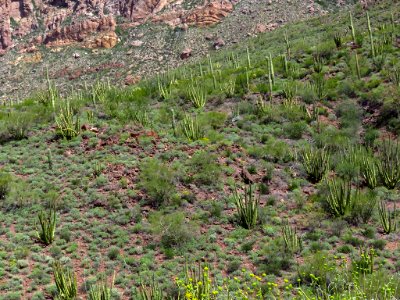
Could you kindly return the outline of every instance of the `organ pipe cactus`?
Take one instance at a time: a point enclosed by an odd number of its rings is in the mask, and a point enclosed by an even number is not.
[[[260,198],[255,195],[254,189],[252,185],[248,185],[250,186],[244,188],[244,192],[241,196],[238,192],[236,188],[235,189],[234,198],[238,214],[239,223],[243,227],[247,229],[252,229],[256,225],[258,216],[258,211],[260,200]]]
[[[43,211],[38,214],[39,223],[40,227],[37,230],[37,236],[40,241],[45,245],[49,245],[54,241],[56,224],[56,213],[54,209],[51,209],[49,213],[47,214]]]
[[[396,218],[396,212],[394,208],[391,212],[389,209],[388,209],[383,201],[381,201],[379,207],[378,206],[379,215],[382,227],[383,227],[383,232],[386,234],[393,232],[397,229]]]
[[[309,181],[313,183],[317,183],[322,180],[325,175],[329,169],[330,156],[328,152],[324,149],[309,148],[305,150],[301,153],[302,162],[307,174]]]
[[[328,181],[328,187],[329,193],[327,198],[327,202],[329,210],[333,215],[337,217],[346,215],[351,207],[353,198],[352,195],[351,182],[340,179],[333,179]]]
[[[378,172],[384,186],[390,189],[394,189],[400,181],[400,152],[399,143],[393,144],[395,143],[389,140],[384,142],[380,150],[379,155],[379,160],[377,166]]]
[[[64,138],[68,140],[70,140],[80,134],[80,122],[79,118],[75,113],[71,107],[69,101],[66,101],[65,106],[61,108],[61,111],[58,117],[56,117],[56,122],[58,133]]]
[[[302,249],[302,241],[300,237],[298,235],[296,229],[291,227],[287,222],[283,227],[282,230],[282,234],[285,246],[285,250],[291,253],[296,253],[301,251]]]
[[[186,115],[182,121],[182,128],[183,134],[189,139],[187,140],[193,141],[198,140],[203,137],[202,132],[200,128],[200,126],[196,118],[191,117],[190,115]]]
[[[56,299],[61,300],[75,300],[77,297],[77,280],[76,276],[72,270],[64,268],[59,262],[55,262],[53,266],[54,279],[56,286],[58,294]]]

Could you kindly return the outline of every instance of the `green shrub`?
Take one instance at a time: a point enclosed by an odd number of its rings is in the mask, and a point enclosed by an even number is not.
[[[211,111],[204,114],[199,117],[200,122],[205,124],[211,126],[211,128],[215,130],[223,127],[226,122],[227,118],[227,114],[223,112],[213,111]]]
[[[285,131],[287,136],[291,139],[301,139],[303,135],[304,132],[306,131],[307,127],[306,123],[303,121],[299,122],[293,122],[286,126],[286,130]]]
[[[289,162],[293,157],[289,147],[288,144],[281,140],[277,140],[277,139],[272,138],[267,141],[267,142],[264,148],[263,147],[265,157],[270,161],[275,162]]]
[[[197,228],[192,222],[188,221],[184,212],[176,211],[178,212],[169,213],[165,214],[162,212],[155,212],[150,215],[149,220],[152,226],[152,231],[160,236],[160,241],[162,246],[166,248],[178,248],[187,245],[191,241],[197,236]]]
[[[354,270],[359,273],[362,274],[372,274],[374,270],[374,258],[376,254],[373,248],[368,249],[364,249],[362,247],[360,250],[359,257],[352,260],[352,265]]]
[[[236,260],[229,262],[227,266],[227,270],[228,274],[230,274],[238,270],[239,270],[239,269],[241,265],[241,261],[239,260]]]
[[[222,173],[220,165],[217,162],[217,156],[208,152],[203,151],[199,151],[194,154],[189,163],[190,164],[190,168],[193,173],[193,178],[196,183],[206,185],[217,185],[219,182]]]
[[[280,239],[276,239],[266,245],[262,250],[263,257],[258,263],[258,272],[261,273],[272,274],[277,276],[281,275],[282,271],[287,271],[291,269],[294,264],[293,260],[291,258],[292,255],[287,254],[287,253],[282,251],[282,244]]]
[[[17,111],[9,114],[0,124],[0,143],[12,140],[21,140],[28,137],[28,132],[32,127],[34,123],[34,116],[28,112]]]
[[[146,191],[153,205],[159,206],[170,200],[172,196],[175,192],[174,172],[165,164],[155,158],[151,158],[144,161],[141,166],[140,180],[140,184]]]
[[[354,193],[352,203],[350,218],[354,224],[358,224],[361,222],[365,224],[369,221],[372,216],[377,203],[377,196],[375,192],[370,190],[362,191],[359,190]]]
[[[298,271],[298,276],[303,284],[308,284],[321,288],[326,288],[329,283],[332,276],[336,269],[335,261],[328,253],[324,252],[317,252],[309,257],[305,259],[305,261],[300,267]]]
[[[120,249],[118,247],[114,246],[112,247],[108,250],[107,255],[110,260],[114,260],[117,259],[120,253]]]

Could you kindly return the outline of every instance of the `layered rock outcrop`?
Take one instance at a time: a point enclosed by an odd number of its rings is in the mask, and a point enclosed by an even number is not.
[[[230,0],[206,0],[202,5],[184,9],[181,0],[88,0],[84,1],[68,0],[0,0],[0,54],[11,48],[14,44],[18,43],[21,49],[34,49],[32,45],[44,44],[48,46],[58,46],[69,45],[73,43],[80,43],[85,47],[114,47],[119,40],[115,32],[117,17],[123,17],[124,25],[130,27],[140,25],[147,21],[156,22],[162,22],[174,26],[206,26],[217,23],[233,11],[233,5]],[[29,44],[19,43],[26,34],[34,34]]]
[[[220,22],[224,18],[228,16],[233,10],[233,5],[230,1],[226,0],[213,1],[200,8],[197,8],[192,11],[183,19],[183,23],[190,25],[205,26],[211,25]]]
[[[198,26],[202,27],[212,25],[219,22],[233,12],[234,6],[244,0],[205,0],[201,3],[185,0],[0,0],[0,55],[17,44],[19,49],[33,49],[40,44],[44,44],[48,46],[56,46],[69,45],[73,43],[80,43],[85,47],[114,47],[119,40],[115,31],[117,18],[122,23],[123,27],[134,27],[148,21],[168,24],[186,29],[190,26]],[[23,38],[28,34],[32,37],[29,44],[22,43]],[[362,4],[367,5],[376,0],[359,0]],[[310,13],[314,12],[313,0],[310,0]],[[270,29],[260,27],[254,31],[263,32]],[[258,0],[265,1],[265,5],[271,5],[272,0]],[[339,4],[346,0],[337,0]],[[245,10],[251,10],[250,6]]]
[[[106,16],[106,17],[95,19],[86,19],[81,22],[63,27],[62,26],[58,26],[45,35],[43,43],[50,46],[58,46],[67,45],[76,42],[90,42],[90,36],[93,34],[100,36],[94,39],[96,43],[88,43],[94,47],[102,47],[109,48],[114,47],[117,42],[117,37],[115,33],[116,23],[112,16]]]

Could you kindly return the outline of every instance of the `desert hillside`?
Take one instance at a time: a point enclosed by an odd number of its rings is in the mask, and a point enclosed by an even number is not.
[[[210,2],[202,3],[182,1],[82,2],[7,2],[10,24],[38,24],[39,28],[16,37],[15,31],[1,58],[0,153],[0,300],[78,300],[241,300],[290,299],[400,300],[400,143],[400,3],[393,1],[340,4],[323,1],[313,4],[295,1],[243,1],[234,2],[217,1],[226,8],[215,23],[210,10]],[[40,33],[45,9],[49,12],[65,11],[61,29],[47,29]],[[102,44],[105,33],[118,36],[115,46]],[[84,27],[88,31],[80,38],[73,31]],[[40,44],[28,44],[39,36],[43,37]],[[263,14],[271,8],[271,18]]]
[[[10,97],[17,99],[28,95],[27,91],[44,89],[48,70],[49,75],[63,90],[72,85],[76,86],[84,81],[89,83],[98,77],[123,85],[133,85],[140,79],[156,72],[162,71],[219,51],[224,48],[240,43],[249,38],[280,27],[289,22],[313,17],[346,8],[352,1],[302,1],[280,0],[149,0],[94,0],[81,1],[63,0],[50,1],[46,0],[3,0],[0,5],[0,99],[5,100]]]

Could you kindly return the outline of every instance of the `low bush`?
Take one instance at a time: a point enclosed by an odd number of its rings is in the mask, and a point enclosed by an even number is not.
[[[185,213],[178,211],[171,213],[155,212],[151,214],[149,220],[152,227],[152,231],[160,237],[160,241],[161,245],[165,248],[178,248],[185,246],[197,236],[197,228],[193,222],[187,220]]]
[[[172,169],[162,162],[154,158],[150,158],[145,160],[141,165],[140,182],[140,186],[145,189],[149,197],[152,204],[156,206],[159,206],[169,201],[172,197],[175,192],[175,175]]]

